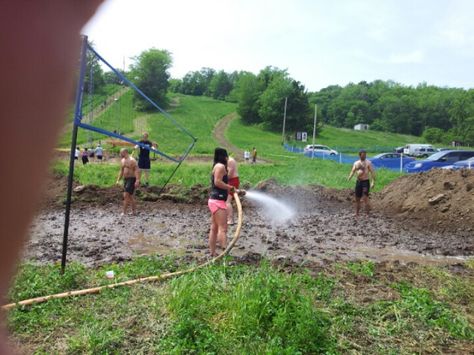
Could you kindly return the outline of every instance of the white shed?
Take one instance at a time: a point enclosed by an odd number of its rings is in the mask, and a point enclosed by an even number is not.
[[[358,124],[354,126],[354,130],[358,130],[360,131],[365,130],[369,130],[369,126],[370,125],[361,123],[359,124]]]

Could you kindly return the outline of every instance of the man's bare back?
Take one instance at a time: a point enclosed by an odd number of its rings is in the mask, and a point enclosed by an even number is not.
[[[227,163],[228,177],[230,179],[231,179],[239,176],[238,171],[238,167],[237,163],[234,158],[230,157],[229,158]]]

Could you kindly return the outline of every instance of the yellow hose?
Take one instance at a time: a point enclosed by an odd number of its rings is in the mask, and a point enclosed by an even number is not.
[[[72,291],[34,298],[8,304],[2,306],[2,309],[8,310],[17,306],[25,306],[45,302],[49,300],[89,294],[95,294],[100,292],[105,289],[110,289],[122,286],[127,286],[142,282],[161,281],[174,277],[179,276],[196,271],[197,270],[208,266],[223,258],[225,256],[230,252],[236,243],[240,236],[243,216],[241,203],[238,194],[235,192],[233,196],[236,202],[238,213],[238,222],[233,238],[225,250],[221,254],[206,262],[197,266],[184,270],[170,273],[166,273],[158,276],[153,276],[135,279],[97,287]]]

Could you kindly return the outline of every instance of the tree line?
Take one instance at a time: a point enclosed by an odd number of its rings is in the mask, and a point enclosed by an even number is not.
[[[377,80],[369,83],[364,81],[357,84],[351,83],[343,87],[336,85],[327,87],[310,95],[311,102],[317,103],[321,108],[323,118],[326,123],[339,127],[351,128],[357,123],[365,123],[370,125],[370,129],[422,136],[429,142],[448,144],[453,141],[459,141],[470,145],[474,145],[474,89],[467,90],[456,88],[445,88],[428,85],[424,83],[415,87],[407,86],[391,81]]]
[[[127,75],[142,91],[161,106],[167,107],[167,91],[199,96],[204,95],[217,99],[238,103],[237,110],[245,124],[258,124],[267,129],[275,131],[282,131],[285,98],[287,99],[286,118],[286,131],[292,133],[296,131],[312,131],[314,108],[314,104],[318,106],[319,133],[324,123],[339,127],[351,128],[358,123],[370,124],[370,129],[390,132],[423,136],[428,142],[448,144],[454,140],[474,146],[474,90],[431,86],[423,83],[415,87],[402,85],[393,81],[376,80],[372,82],[351,83],[345,86],[332,85],[315,92],[308,92],[302,84],[289,76],[287,71],[269,65],[257,74],[244,71],[236,71],[229,73],[208,68],[189,72],[181,79],[170,79],[169,70],[172,64],[172,58],[170,52],[153,48],[143,52],[136,57]],[[112,73],[103,73],[96,59],[92,57],[88,61],[86,74],[85,91],[92,87],[88,82],[90,74],[94,75],[93,85],[96,90],[107,83],[117,83],[118,78]],[[135,105],[137,109],[148,110],[153,107],[139,95],[135,95]]]

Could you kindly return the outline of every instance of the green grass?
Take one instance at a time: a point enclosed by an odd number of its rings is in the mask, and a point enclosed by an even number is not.
[[[188,131],[197,138],[197,142],[192,152],[194,154],[212,154],[217,144],[212,135],[212,131],[219,120],[224,116],[236,110],[236,104],[216,100],[206,97],[196,97],[177,94],[172,96],[174,100],[179,100],[179,105],[175,108],[169,110],[173,119],[184,127]],[[161,114],[153,114],[148,117],[148,125],[151,140],[159,143],[159,149],[165,152],[173,154],[179,154],[184,152],[191,142],[191,139],[187,136]]]
[[[296,155],[294,159],[289,159],[280,158],[278,162],[273,163],[252,165],[242,163],[239,168],[239,172],[242,184],[253,186],[264,180],[273,179],[283,185],[301,185],[316,184],[339,189],[353,187],[354,181],[348,182],[347,178],[351,166],[330,161],[325,161],[316,159],[312,160],[301,156]],[[75,180],[82,184],[91,184],[104,187],[111,186],[115,183],[119,168],[118,163],[106,163],[102,164],[89,164],[85,166],[76,163]],[[177,171],[171,182],[188,188],[197,184],[209,185],[212,162],[210,157],[208,162],[184,162]],[[152,165],[150,183],[153,185],[162,186],[175,168],[175,164],[162,161],[154,161]],[[378,191],[398,177],[401,174],[385,169],[379,169],[377,173],[377,181],[374,191]],[[68,163],[63,160],[59,160],[54,163],[53,169],[56,173],[66,176],[68,172]]]
[[[321,135],[317,137],[316,143],[330,146],[332,148],[344,153],[355,153],[361,148],[366,149],[369,153],[390,152],[396,147],[411,143],[423,142],[422,138],[418,137],[384,132],[370,131],[357,131],[346,129],[341,129],[326,125],[323,129]],[[231,124],[227,133],[227,138],[239,147],[250,150],[255,145],[260,153],[268,157],[273,158],[278,155],[285,154],[290,154],[281,146],[281,133],[265,131],[258,125],[245,125],[239,120],[234,120]],[[289,144],[300,147],[304,146],[311,143],[311,138],[307,143],[290,141]]]
[[[92,122],[92,125],[111,131],[121,132],[127,134],[134,131],[134,119],[138,117],[140,113],[133,109],[133,95],[132,91],[128,91],[116,101],[112,103],[103,113]],[[88,147],[94,146],[90,142],[101,140],[105,141],[109,138],[101,134],[79,128],[78,133],[77,142],[78,146],[85,145]],[[71,131],[67,131],[60,137],[59,146],[69,148],[71,140]],[[98,103],[102,103],[105,97],[101,97]]]
[[[324,272],[313,274],[302,269],[293,269],[291,274],[265,263],[252,266],[229,264],[229,258],[223,263],[159,284],[142,284],[105,291],[100,294],[51,301],[37,305],[13,309],[8,314],[8,327],[14,339],[34,353],[126,353],[289,354],[348,353],[356,351],[369,354],[392,353],[413,353],[421,350],[439,353],[446,349],[468,352],[473,350],[474,333],[472,325],[466,317],[473,304],[468,285],[473,274],[463,276],[454,274],[443,268],[414,267],[403,271],[395,269],[389,271],[389,279],[382,268],[366,262],[328,266]],[[14,300],[68,290],[98,286],[113,282],[105,278],[105,270],[114,270],[119,281],[188,267],[177,259],[171,257],[149,256],[118,264],[105,265],[97,269],[89,269],[73,262],[68,266],[65,276],[61,277],[59,265],[40,266],[29,264],[22,265],[9,297]],[[433,274],[463,285],[461,298],[446,300],[436,285],[430,286]],[[377,294],[369,298],[365,297],[366,290],[376,290]],[[414,280],[412,273],[419,275]]]

